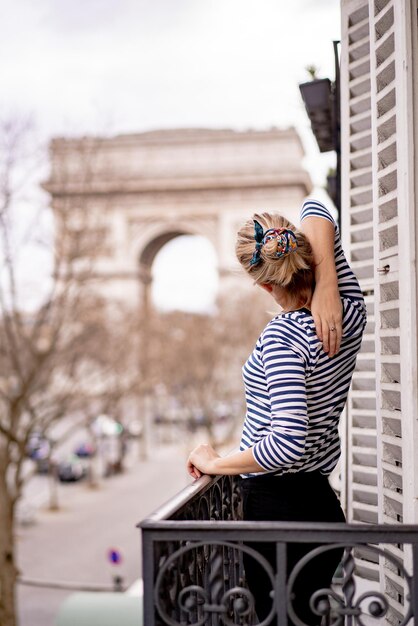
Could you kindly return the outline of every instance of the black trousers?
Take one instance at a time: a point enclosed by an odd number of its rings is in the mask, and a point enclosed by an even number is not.
[[[345,517],[337,497],[330,485],[327,477],[316,471],[307,473],[300,472],[277,477],[266,475],[243,479],[241,483],[244,520],[265,521],[346,522]],[[296,579],[293,591],[293,606],[296,614],[306,625],[317,626],[321,619],[310,610],[309,601],[313,593],[319,589],[329,587],[333,576],[342,556],[342,550],[336,549],[325,552],[306,565]],[[271,584],[265,570],[251,557],[244,555],[244,565],[248,586],[254,597],[257,616],[260,622],[266,618],[272,609]],[[303,556],[318,546],[318,544],[288,544],[287,553],[287,577],[294,567]],[[245,544],[256,550],[267,559],[275,572],[276,566],[276,546],[272,543],[251,542]],[[269,624],[277,624],[276,617]],[[290,626],[294,623],[289,619]]]

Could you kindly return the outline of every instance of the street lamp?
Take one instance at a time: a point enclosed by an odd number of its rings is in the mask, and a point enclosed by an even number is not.
[[[329,78],[317,79],[313,74],[313,80],[300,84],[299,87],[311,125],[313,133],[316,139],[320,152],[335,150],[337,158],[337,165],[335,173],[327,177],[327,190],[335,205],[340,216],[341,206],[341,178],[340,155],[340,82],[338,48],[339,41],[334,41],[335,80],[332,84]]]
[[[316,79],[300,84],[299,87],[305,106],[308,115],[311,122],[311,127],[318,144],[320,152],[326,152],[334,149],[333,117],[332,108],[332,82],[327,78],[322,79]]]

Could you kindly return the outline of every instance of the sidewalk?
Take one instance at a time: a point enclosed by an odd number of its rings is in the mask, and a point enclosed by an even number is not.
[[[140,531],[135,527],[139,521],[190,482],[185,470],[185,451],[172,447],[165,447],[158,450],[153,459],[144,463],[136,461],[127,473],[103,480],[98,489],[92,489],[85,483],[60,485],[60,511],[52,512],[45,509],[38,510],[36,525],[24,527],[19,526],[17,532],[18,564],[22,577],[50,581],[76,582],[81,584],[112,584],[112,575],[117,574],[123,576],[125,586],[132,584],[141,574]],[[37,588],[19,585],[18,592],[20,626],[54,626],[54,618],[61,603],[72,592]],[[113,567],[107,560],[108,548],[117,548],[122,554],[122,564]]]

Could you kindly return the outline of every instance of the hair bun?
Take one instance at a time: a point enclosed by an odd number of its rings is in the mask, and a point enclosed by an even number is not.
[[[276,259],[281,258],[295,251],[299,247],[295,233],[289,228],[283,227],[281,228],[272,228],[267,230],[264,234],[263,240],[264,248],[267,258],[271,255]]]
[[[238,260],[251,277],[259,284],[275,284],[285,287],[292,284],[292,290],[304,294],[307,289],[311,290],[313,282],[313,259],[311,247],[306,236],[282,215],[266,213],[256,214],[242,226],[237,235],[236,252]]]

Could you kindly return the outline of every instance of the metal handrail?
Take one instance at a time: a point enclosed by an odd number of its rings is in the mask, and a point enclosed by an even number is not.
[[[221,479],[221,476],[216,476],[202,475],[201,477],[185,487],[152,513],[142,522],[137,525],[137,527],[142,527],[142,524],[146,522],[156,522],[170,519],[184,506],[190,501],[202,495],[213,485]]]
[[[200,538],[203,531],[208,539],[215,538],[219,535],[245,541],[249,540],[256,541],[255,530],[260,534],[260,541],[281,541],[286,542],[293,541],[331,543],[336,542],[381,543],[404,543],[418,546],[418,525],[400,525],[390,524],[373,525],[313,522],[279,522],[269,521],[261,522],[243,521],[169,520],[165,519],[157,520],[150,516],[137,525],[144,530],[158,530],[162,540],[179,540],[185,537],[196,540]]]

